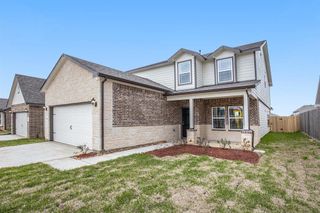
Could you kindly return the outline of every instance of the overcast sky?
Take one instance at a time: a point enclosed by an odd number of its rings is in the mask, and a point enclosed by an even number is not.
[[[109,1],[81,0],[57,1],[16,1],[12,0],[0,2],[0,97],[8,97],[14,75],[16,73],[46,78],[61,54],[65,53],[125,71],[129,69],[168,59],[175,51],[182,47],[205,53],[212,51],[221,45],[235,46],[266,39],[268,42],[273,82],[271,97],[274,113],[282,115],[288,115],[301,105],[314,103],[320,72],[320,58],[319,54],[320,44],[320,1],[316,0],[306,1],[196,1]]]

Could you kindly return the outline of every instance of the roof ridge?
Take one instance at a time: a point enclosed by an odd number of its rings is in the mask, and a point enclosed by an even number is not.
[[[28,75],[20,74],[15,74],[15,76],[20,77],[25,77],[37,79],[45,80],[45,78],[36,77]]]

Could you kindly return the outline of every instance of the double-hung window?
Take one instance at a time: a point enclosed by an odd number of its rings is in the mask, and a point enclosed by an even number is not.
[[[225,107],[212,107],[212,128],[215,129],[225,129]]]
[[[227,58],[223,59],[218,59],[217,62],[218,79],[218,83],[222,83],[229,82],[233,81],[233,69],[232,58]]]
[[[190,84],[191,82],[191,60],[187,60],[189,61],[178,62],[178,80],[180,85],[186,84]]]
[[[229,112],[229,129],[234,130],[239,130],[243,129],[243,107],[241,106],[230,106],[228,110]]]

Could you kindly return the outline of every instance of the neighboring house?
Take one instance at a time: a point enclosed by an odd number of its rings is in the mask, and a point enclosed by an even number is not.
[[[232,48],[223,46],[211,53],[203,55],[193,51],[182,49],[165,61],[126,72],[122,72],[108,67],[63,54],[58,61],[41,89],[45,94],[45,135],[47,139],[74,145],[87,145],[90,149],[99,150],[108,150],[162,141],[175,141],[185,137],[191,142],[195,142],[199,136],[211,140],[227,139],[233,142],[240,142],[244,137],[257,144],[262,136],[269,132],[268,121],[270,110],[270,87],[272,83],[267,44],[266,40],[259,42]]]
[[[11,108],[7,108],[7,103],[8,99],[4,99],[0,98],[0,130],[9,130],[11,126],[10,111],[9,113],[10,109]]]
[[[44,132],[43,123],[44,119],[43,116],[44,98],[44,94],[40,94],[40,89],[45,81],[45,79],[16,74],[12,85],[8,102],[8,106],[11,107],[11,133],[30,138],[39,138],[44,137]]]
[[[313,105],[304,105],[301,107],[300,107],[293,112],[293,115],[298,115],[305,112],[310,111],[315,109],[320,108],[320,77],[319,79],[318,88],[316,96],[315,104]]]

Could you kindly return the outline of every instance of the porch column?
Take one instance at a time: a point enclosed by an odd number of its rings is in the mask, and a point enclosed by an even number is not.
[[[189,101],[189,123],[190,129],[194,129],[194,99],[190,98]]]
[[[249,95],[245,94],[243,96],[243,115],[244,113],[243,117],[244,115],[243,120],[243,129],[245,130],[249,130],[249,101],[248,96]]]

